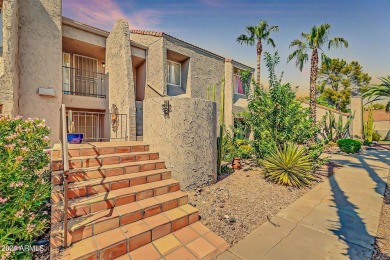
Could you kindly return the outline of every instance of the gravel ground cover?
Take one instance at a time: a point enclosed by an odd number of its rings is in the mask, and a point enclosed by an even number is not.
[[[387,183],[387,188],[385,193],[380,220],[377,235],[375,246],[375,251],[373,259],[378,260],[390,260],[390,187],[389,189],[390,183],[390,178]]]
[[[260,168],[249,165],[245,165],[242,170],[237,170],[233,173],[227,176],[213,185],[191,191],[188,191],[190,204],[194,206],[199,210],[201,218],[201,222],[223,238],[232,245],[236,243],[246,236],[264,222],[267,221],[274,215],[310,190],[310,188],[297,189],[274,184],[269,182],[264,179]],[[319,181],[323,180],[322,176]]]

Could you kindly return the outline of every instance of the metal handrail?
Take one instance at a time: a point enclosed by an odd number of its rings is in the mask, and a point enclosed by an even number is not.
[[[67,83],[63,82],[63,93],[65,94],[74,95],[95,97],[102,98],[106,98],[107,78],[106,74],[98,72],[89,71],[67,66],[63,66],[63,76],[64,80],[67,76],[69,80]],[[69,75],[64,74],[68,70]]]
[[[150,88],[161,97],[166,97],[167,95],[162,94],[157,90],[153,87],[151,85],[147,84],[148,87]]]
[[[69,114],[70,110],[68,110],[68,120],[74,122],[73,127],[73,133],[83,133],[84,137],[83,142],[95,142],[116,140],[121,141],[127,141],[128,139],[127,127],[128,119],[128,114],[100,112],[82,111],[78,110],[72,111],[71,118],[69,118]],[[89,136],[86,130],[88,127],[91,131]],[[89,125],[87,120],[90,120]],[[104,131],[109,129],[109,132]]]
[[[64,243],[64,248],[67,248],[68,244],[67,238],[68,232],[67,233],[68,227],[68,218],[67,214],[68,202],[68,180],[69,164],[68,151],[67,134],[66,113],[66,108],[64,104],[62,104],[61,107],[61,123],[62,151],[63,173],[63,183],[64,195],[63,199],[64,213],[63,212],[64,220],[63,224],[64,236],[63,235]]]

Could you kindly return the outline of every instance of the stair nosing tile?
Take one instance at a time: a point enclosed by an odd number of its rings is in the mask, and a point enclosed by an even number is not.
[[[88,201],[95,198],[101,197],[105,197],[106,199],[107,200],[123,196],[125,195],[134,194],[137,192],[133,191],[124,193],[123,191],[126,190],[132,190],[136,189],[136,190],[140,189],[144,187],[148,187],[147,188],[142,190],[148,190],[153,189],[159,187],[150,187],[150,183],[144,183],[146,184],[142,184],[125,188],[116,190],[114,190],[104,193],[100,193],[88,196],[89,197],[80,197],[72,199],[69,199],[68,203],[69,207],[76,206],[82,206],[88,204]],[[155,184],[159,183],[163,184],[160,186],[170,185],[175,183],[179,183],[178,181],[171,179],[165,179],[167,180],[162,180],[152,183]],[[80,203],[76,202],[80,199]],[[119,196],[115,193],[120,193]],[[169,181],[169,180],[173,180],[174,181]],[[106,194],[109,193],[109,195]]]
[[[152,175],[158,174],[160,173],[171,172],[170,170],[166,169],[159,169],[155,170],[151,170],[139,172],[129,173],[124,174],[120,175],[105,177],[93,179],[91,179],[83,181],[73,182],[69,184],[69,188],[75,188],[84,187],[90,185],[94,185],[105,184],[109,183],[126,179],[130,179],[135,178]],[[136,176],[136,175],[140,175],[141,176]]]
[[[85,167],[73,169],[69,169],[69,173],[68,174],[74,173],[85,172],[91,171],[102,170],[117,168],[121,168],[130,166],[134,166],[142,164],[166,162],[164,160],[158,159],[156,160],[151,160],[139,161],[122,163],[116,164],[112,164],[99,166],[89,167]],[[53,174],[59,173],[63,173],[63,170],[58,170],[57,171],[53,171],[52,170]]]
[[[139,205],[138,201],[133,201],[135,202],[131,202],[131,203],[113,207],[114,208],[104,210],[97,212],[91,213],[78,217],[70,219],[68,221],[69,228],[72,229],[73,226],[78,224],[77,221],[84,217],[84,218],[93,215],[101,214],[103,212],[108,212],[112,210],[113,209],[115,210],[119,218],[123,216],[124,215],[122,210],[121,209],[127,208],[129,204],[131,204],[135,203],[135,205],[138,205],[141,210],[144,210],[153,207],[154,205],[147,207],[141,207],[141,205]],[[166,194],[161,194],[163,195],[160,195],[145,199],[139,201],[145,201],[155,199],[159,202],[156,205],[161,204],[169,201],[171,200],[159,200]],[[178,199],[184,196],[188,196],[188,195],[181,191],[174,191],[176,192],[169,193],[176,197],[175,199]],[[97,221],[90,224],[82,225],[79,226],[84,226],[93,225],[94,223],[98,223],[101,221]],[[176,208],[182,207],[184,205],[175,207]],[[188,213],[191,214],[193,213]],[[145,219],[147,218],[142,218]]]
[[[149,154],[160,153],[156,151],[145,151],[143,152],[139,152],[121,153],[106,154],[100,155],[82,156],[73,157],[69,157],[70,162],[71,161],[76,160],[95,159],[102,159],[112,157],[119,157],[133,155],[142,155]],[[54,158],[50,161],[55,162],[62,162],[62,158]]]

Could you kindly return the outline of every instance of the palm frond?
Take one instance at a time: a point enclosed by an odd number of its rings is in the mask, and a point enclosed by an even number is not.
[[[321,59],[323,64],[324,63],[328,69],[330,67],[332,63],[332,59],[327,56],[323,51],[321,54]]]
[[[270,26],[268,30],[270,32],[278,32],[279,30],[279,26],[273,25],[274,26]]]
[[[337,37],[335,38],[334,38],[330,40],[329,39],[328,48],[329,49],[333,48],[331,47],[336,47],[336,48],[344,46],[346,49],[348,46],[348,41],[341,37]]]
[[[275,44],[272,38],[268,38],[267,40],[267,44],[268,44],[275,48],[276,45]]]
[[[253,46],[255,43],[255,41],[253,37],[243,34],[241,35],[237,38],[237,43],[240,43],[241,45],[245,43],[247,45]]]
[[[308,45],[304,42],[298,39],[296,39],[292,41],[289,46],[290,48],[296,46],[299,48],[306,48],[307,46]]]

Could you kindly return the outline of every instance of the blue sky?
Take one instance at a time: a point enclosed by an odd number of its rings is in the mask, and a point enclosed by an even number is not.
[[[278,50],[281,57],[281,62],[278,68],[279,72],[284,71],[284,82],[289,82],[294,86],[300,86],[300,92],[303,96],[307,91],[310,63],[306,64],[305,68],[302,73],[296,68],[294,62],[287,64],[287,57],[290,52],[289,43],[303,32],[309,31],[312,26],[327,22],[331,24],[331,37],[340,36],[346,38],[349,43],[349,48],[327,51],[328,56],[342,58],[348,61],[357,60],[372,77],[372,83],[377,83],[380,76],[390,75],[390,0],[332,0],[324,1],[314,0],[298,1],[276,0],[260,1],[238,0],[175,0],[171,1],[161,0],[152,1],[146,0],[63,0],[63,15],[109,31],[117,19],[122,18],[128,20],[131,28],[161,31],[226,57],[232,58],[245,64],[255,67],[256,63],[256,52],[254,47],[240,45],[236,43],[237,36],[245,32],[245,27],[249,25],[255,25],[262,19],[273,25],[279,25],[280,30],[272,36],[276,44],[276,49],[265,45],[265,50],[271,51]],[[267,82],[267,70],[262,62],[262,84]]]

